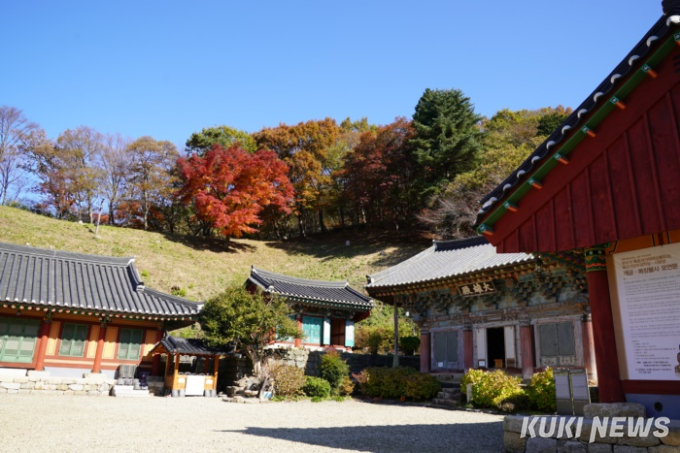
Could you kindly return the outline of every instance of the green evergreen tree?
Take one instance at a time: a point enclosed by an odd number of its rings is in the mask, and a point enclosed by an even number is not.
[[[421,168],[421,175],[420,179],[421,193],[424,197],[440,193],[458,174],[468,171],[475,167],[477,158],[482,146],[483,133],[478,126],[482,117],[474,112],[474,107],[468,98],[459,90],[436,90],[426,89],[416,106],[413,118],[413,125],[416,131],[416,136],[411,142],[415,150],[416,157]]]

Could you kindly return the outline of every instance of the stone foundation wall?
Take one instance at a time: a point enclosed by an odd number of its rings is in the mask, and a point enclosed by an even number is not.
[[[578,437],[570,438],[564,433],[559,434],[559,428],[555,429],[554,435],[549,438],[529,437],[521,438],[521,432],[525,416],[517,415],[506,416],[504,420],[504,446],[506,452],[515,453],[553,452],[588,453],[668,453],[675,452],[680,453],[680,421],[671,421],[669,427],[669,435],[659,438],[651,434],[657,429],[653,427],[647,437],[611,437],[607,435],[601,437],[597,432],[594,438],[594,442],[590,443],[591,434],[593,425],[593,417],[616,417],[645,417],[645,409],[643,405],[627,403],[619,404],[593,404],[587,405],[581,431]],[[564,424],[572,416],[544,416],[549,419],[556,418],[556,426],[559,427],[561,419],[565,419]],[[535,433],[539,433],[539,421],[534,428]],[[575,434],[576,423],[571,428],[571,434]]]
[[[324,351],[312,351],[301,349],[279,349],[272,352],[278,356],[277,362],[305,369],[305,374],[311,376],[319,376],[320,373],[319,368]],[[363,369],[371,367],[392,367],[393,360],[393,356],[389,355],[380,355],[360,354],[340,352],[342,358],[349,365],[351,373],[359,374]],[[400,366],[408,367],[420,370],[420,360],[419,356],[399,356]]]
[[[72,378],[50,377],[48,372],[44,372],[28,371],[26,376],[20,376],[12,375],[6,376],[0,375],[0,394],[31,394],[35,393],[46,394],[71,395],[102,396],[108,396],[112,387],[117,382],[104,375],[89,375],[83,378]]]

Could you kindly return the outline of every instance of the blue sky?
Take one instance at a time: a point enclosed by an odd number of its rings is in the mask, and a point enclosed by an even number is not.
[[[503,108],[517,109],[561,105],[575,107],[592,91],[661,16],[660,1],[611,0],[558,2],[553,0],[485,1],[270,1],[135,1],[23,1],[4,2],[0,22],[0,104],[16,106],[55,138],[62,131],[82,125],[135,138],[146,134],[182,145],[192,132],[210,126],[224,124],[251,132],[283,122],[290,124],[311,119],[367,116],[372,123],[386,124],[398,116],[410,117],[425,88],[459,88],[472,99],[478,113],[489,116]]]

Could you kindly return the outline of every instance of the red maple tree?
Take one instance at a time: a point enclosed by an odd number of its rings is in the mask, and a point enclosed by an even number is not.
[[[261,213],[268,205],[289,215],[295,189],[288,178],[288,167],[273,151],[261,150],[251,154],[237,146],[232,147],[226,150],[216,145],[202,157],[195,155],[178,161],[183,183],[177,194],[184,203],[193,203],[196,218],[210,224],[226,237],[240,237],[244,234],[257,232],[256,226],[262,223]]]

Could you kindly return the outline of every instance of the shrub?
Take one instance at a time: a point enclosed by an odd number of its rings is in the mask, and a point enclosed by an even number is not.
[[[378,331],[373,331],[375,332],[370,333],[368,339],[368,345],[370,353],[376,355],[378,354],[380,350],[381,344],[383,340],[382,334]]]
[[[461,380],[461,387],[465,392],[467,384],[472,384],[472,403],[478,407],[494,407],[506,411],[512,412],[525,407],[527,403],[525,392],[520,386],[521,378],[508,375],[502,370],[498,370],[491,372],[470,369]]]
[[[338,391],[340,395],[347,396],[351,395],[354,391],[355,387],[355,385],[352,381],[348,375],[344,376],[343,380],[339,387]]]
[[[440,389],[440,384],[435,378],[429,375],[420,373],[410,368],[400,367],[396,368],[367,368],[360,375],[355,376],[359,382],[361,391],[365,396],[395,399],[407,399],[416,400],[429,399],[434,397]]]
[[[344,378],[348,378],[349,372],[350,371],[349,367],[337,352],[331,351],[321,356],[320,371],[321,377],[328,381],[334,394],[338,393],[339,389],[343,382]]]
[[[549,367],[542,372],[537,373],[532,376],[531,382],[527,390],[528,395],[531,405],[537,409],[544,412],[555,412],[556,408],[556,398],[553,369]]]
[[[279,364],[272,367],[271,370],[275,394],[285,397],[289,397],[299,395],[302,393],[302,389],[305,384],[305,379],[304,370],[295,366]]]
[[[416,336],[407,336],[399,338],[399,346],[401,351],[406,355],[414,355],[417,350],[418,352],[420,345],[420,338]]]
[[[331,391],[331,387],[328,381],[319,377],[307,376],[304,385],[302,389],[306,396],[313,397],[326,398],[330,396]]]

